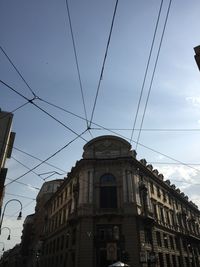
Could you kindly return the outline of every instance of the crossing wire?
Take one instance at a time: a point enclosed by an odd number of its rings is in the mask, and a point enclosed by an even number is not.
[[[151,46],[147,63],[143,80],[142,87],[141,89],[139,98],[136,112],[135,116],[132,130],[131,135],[130,142],[132,141],[135,128],[138,116],[140,106],[143,93],[149,68],[150,61],[151,59],[152,53],[154,46],[156,36],[160,19],[160,17],[162,9],[163,4],[163,0],[162,0],[160,4],[160,6],[158,14],[155,28],[152,41]]]
[[[59,120],[39,106],[33,102],[35,100],[40,98],[38,97],[37,96],[32,99],[29,99],[22,94],[20,93],[15,89],[6,83],[4,81],[0,80],[1,83],[3,84],[12,91],[14,92],[20,96],[25,99],[29,102],[34,106],[47,115],[53,119],[67,129],[73,133],[77,136],[78,136],[86,142],[87,142],[87,140],[81,136],[75,131]]]
[[[7,186],[15,182],[16,181],[17,181],[28,174],[33,171],[40,166],[50,159],[52,158],[59,153],[64,149],[70,145],[72,143],[83,135],[87,130],[87,129],[85,130],[80,134],[76,137],[70,141],[65,145],[59,149],[51,155],[41,162],[35,166],[31,169],[26,172],[18,177],[7,183],[5,186]]]
[[[7,118],[6,117],[20,109],[29,103],[28,101],[26,102],[13,110],[9,112],[3,116],[0,116],[0,120],[1,119]]]
[[[6,176],[6,180],[12,181],[21,185],[25,186],[29,188],[31,188],[35,190],[39,190],[41,189],[30,184],[25,183],[18,181],[14,181],[14,180],[7,177]]]
[[[200,172],[200,170],[189,165],[188,164],[178,160],[168,155],[150,147],[138,142],[138,145],[157,154],[161,155],[171,160],[189,168],[196,170],[196,171]],[[96,123],[92,122],[92,124],[105,130],[115,135],[125,139],[130,142],[130,138],[127,137],[101,125]],[[75,116],[79,118],[80,119],[84,120],[86,119],[74,113],[56,105],[48,101],[42,100],[46,103],[67,113]],[[136,141],[132,140],[132,143],[137,143]]]
[[[157,54],[152,75],[148,92],[147,98],[145,104],[144,111],[142,117],[141,123],[140,126],[140,130],[137,138],[136,145],[136,151],[140,139],[141,131],[141,130],[143,126],[144,119],[146,112],[147,107],[153,83],[156,70],[159,57],[161,48],[163,41],[164,36],[167,23],[170,11],[172,0],[170,0],[169,3],[166,16],[162,33],[161,37]]]
[[[97,101],[98,96],[101,83],[101,82],[103,78],[103,74],[106,60],[109,46],[110,42],[113,29],[114,22],[115,18],[118,5],[118,0],[116,0],[115,6],[112,19],[111,26],[108,39],[106,47],[106,49],[104,57],[102,66],[99,80],[97,89],[96,93],[93,107],[91,116],[89,126],[90,129],[93,120],[94,112],[96,107]]]
[[[42,162],[43,160],[25,151],[21,149],[14,146],[13,145],[13,149],[15,149],[15,150],[20,152],[26,155],[39,161]],[[66,171],[50,163],[47,162],[43,163],[58,170],[63,172],[63,176],[66,172]]]
[[[6,52],[3,48],[4,47],[0,46],[0,49],[6,57],[15,70],[24,82],[32,94],[34,98],[35,96],[36,98],[36,95],[32,89],[22,75],[16,66]]]
[[[68,17],[70,28],[71,36],[72,40],[73,48],[75,59],[77,71],[79,83],[80,88],[81,92],[82,102],[83,102],[84,112],[86,120],[87,127],[87,129],[89,125],[88,122],[86,107],[84,96],[82,83],[81,79],[80,70],[79,66],[77,53],[76,48],[75,40],[73,30],[71,18],[70,11],[69,7],[68,0],[66,0],[66,4]]]
[[[18,197],[32,200],[37,200],[35,198],[31,198],[26,196],[15,194],[7,192],[4,193],[7,195]]]
[[[33,170],[31,170],[31,168],[27,166],[23,163],[15,158],[15,157],[12,156],[10,157],[22,166],[29,170],[42,180],[44,181],[46,179],[43,178],[37,173]]]

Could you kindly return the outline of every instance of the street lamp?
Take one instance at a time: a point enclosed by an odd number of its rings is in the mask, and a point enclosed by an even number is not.
[[[7,206],[10,202],[15,201],[19,203],[20,205],[20,210],[19,214],[17,218],[17,220],[20,220],[22,217],[22,204],[20,200],[16,199],[12,199],[8,201],[7,201],[5,205],[4,206],[3,212],[2,215],[0,222],[0,233],[1,235],[1,230],[4,216],[5,212],[5,210]]]
[[[3,251],[5,250],[5,243],[4,242],[0,242],[2,244],[3,244],[2,252]]]
[[[196,47],[194,47],[195,54],[194,58],[195,57],[196,62],[199,69],[200,71],[200,45]]]
[[[8,240],[12,239],[10,237],[11,233],[11,229],[8,227],[4,227],[0,229],[1,230],[0,233],[1,235],[1,231],[4,229],[8,229],[9,233],[8,238],[7,236],[7,240]]]

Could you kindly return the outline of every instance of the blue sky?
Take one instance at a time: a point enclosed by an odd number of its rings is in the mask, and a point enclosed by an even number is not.
[[[8,0],[0,2],[0,44],[14,63],[37,96],[84,117],[84,112],[74,55],[65,1],[45,0],[41,1],[13,0]],[[172,3],[152,88],[143,125],[144,129],[200,129],[200,74],[194,60],[194,54],[193,47],[200,44],[199,32],[200,24],[200,2],[196,0],[189,1],[183,0],[177,0]],[[131,129],[132,127],[154,31],[160,3],[158,0],[143,1],[120,0],[118,4],[114,25],[93,121],[106,128],[120,128]],[[102,65],[113,13],[115,1],[69,0],[69,5],[71,18],[88,118],[90,118]],[[46,158],[77,136],[30,104],[14,112],[13,129],[16,133],[15,147],[42,159]],[[176,132],[158,131],[141,131],[140,143],[185,163],[200,163],[200,154],[199,131]],[[154,167],[164,174],[165,179],[169,178],[186,193],[196,203],[200,205],[198,197],[200,178],[198,165],[192,165],[195,169],[180,165],[170,164],[175,162],[139,145],[137,149],[138,159],[145,158],[149,162],[154,162]],[[84,140],[78,139],[49,161],[67,173],[75,163],[82,156]],[[7,83],[28,98],[33,98],[31,93],[4,55],[0,51],[0,79]],[[169,1],[165,0],[163,6],[159,26],[140,109],[136,128],[139,128],[143,112],[153,68],[163,27]],[[86,129],[86,122],[44,103],[38,100],[34,102],[47,111],[79,134]],[[28,171],[15,160],[21,162],[30,168],[35,166],[39,162],[14,149],[11,159],[6,163],[9,169],[8,177],[13,179]],[[10,226],[15,234],[10,242],[5,240],[6,232],[1,234],[6,244],[6,248],[12,247],[15,243],[20,241],[22,222],[16,222],[12,215],[16,213],[17,203],[12,202],[6,212],[5,225]],[[22,98],[1,84],[0,91],[0,106],[2,110],[11,111],[26,102]],[[32,188],[14,183],[6,187],[5,201],[15,197],[8,194],[17,194],[35,199],[37,191]],[[36,174],[30,173],[19,180],[22,182],[40,188],[43,182]],[[24,217],[34,211],[35,202],[30,199],[19,198],[25,207],[23,213]],[[38,174],[58,170],[45,164],[35,170]],[[92,129],[91,133],[93,137],[110,133],[109,131]],[[131,130],[115,131],[128,139],[131,135]],[[87,132],[83,137],[87,140],[91,140],[91,135]],[[61,178],[65,175],[55,175],[50,178]],[[133,140],[137,139],[137,131],[135,131]]]

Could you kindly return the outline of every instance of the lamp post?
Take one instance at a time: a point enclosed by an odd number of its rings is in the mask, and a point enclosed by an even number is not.
[[[0,242],[2,244],[3,244],[2,252],[3,251],[5,250],[5,243],[4,242]]]
[[[0,233],[1,235],[1,231],[4,229],[8,229],[9,233],[8,238],[7,236],[7,240],[10,240],[11,230],[9,227],[4,227],[0,229],[1,230]]]
[[[19,203],[20,205],[20,210],[19,214],[17,218],[17,220],[20,220],[22,217],[22,205],[21,201],[20,201],[17,199],[12,199],[8,201],[7,201],[5,205],[4,206],[4,207],[1,219],[0,220],[0,235],[1,233],[2,225],[5,212],[5,210],[7,206],[10,202],[15,201]]]

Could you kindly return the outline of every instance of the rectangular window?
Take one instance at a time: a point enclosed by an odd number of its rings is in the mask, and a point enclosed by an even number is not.
[[[154,186],[153,182],[150,182],[150,190],[153,195],[154,193]]]
[[[185,262],[186,266],[190,266],[189,260],[188,257],[185,257]]]
[[[166,194],[164,190],[162,190],[163,196],[163,201],[166,202],[167,201],[166,196]]]
[[[175,220],[174,213],[172,211],[171,213],[172,225],[175,226]]]
[[[166,259],[167,267],[171,267],[170,260],[170,255],[168,254],[166,254]]]
[[[163,234],[164,244],[165,248],[168,248],[168,238],[166,234]]]
[[[162,247],[161,235],[160,232],[157,231],[156,233],[157,245],[160,247]]]
[[[152,244],[152,238],[151,229],[148,228],[144,228],[144,231],[145,243]]]
[[[76,241],[76,228],[74,228],[72,232],[72,245],[75,245]]]
[[[63,192],[60,197],[60,202],[62,206],[63,200]]]
[[[53,253],[55,253],[55,244],[56,240],[54,238],[53,243]]]
[[[160,199],[161,195],[159,186],[157,186],[157,187],[157,195]]]
[[[170,211],[166,211],[166,220],[168,225],[171,225],[170,221],[169,212]]]
[[[67,200],[68,194],[68,189],[66,187],[65,192],[65,200]]]
[[[178,209],[178,201],[176,199],[175,203],[177,211]]]
[[[171,250],[172,248],[174,251],[174,243],[173,236],[170,235],[169,237]]]
[[[101,186],[100,191],[100,207],[103,208],[117,208],[117,191],[116,186]]]
[[[60,249],[63,250],[64,246],[64,235],[62,235],[61,238],[61,242]]]
[[[60,247],[60,238],[58,236],[56,244],[56,251],[59,251]]]
[[[99,238],[101,241],[105,240],[105,229],[99,229]]]
[[[173,254],[172,257],[173,267],[177,267],[176,258],[175,254],[174,256]]]
[[[160,207],[160,219],[163,223],[164,221],[164,212],[162,207]]]
[[[179,242],[177,237],[175,237],[175,239],[176,249],[179,250],[180,248]]]
[[[159,266],[164,266],[164,263],[163,254],[161,253],[158,254],[159,258]]]
[[[177,257],[178,261],[178,267],[181,267],[181,260],[180,256]]]
[[[157,209],[157,205],[155,204],[153,204],[154,214],[154,216],[157,220],[158,218]]]
[[[170,194],[168,194],[168,199],[170,206],[172,203],[172,202]]]
[[[68,248],[69,246],[69,239],[70,235],[68,231],[66,235],[66,240],[65,247]]]

